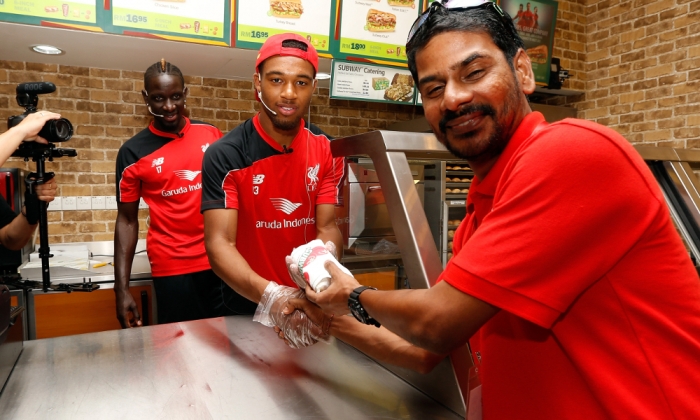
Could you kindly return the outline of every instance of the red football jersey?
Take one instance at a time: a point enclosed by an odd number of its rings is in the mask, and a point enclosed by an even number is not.
[[[344,173],[344,159],[331,157],[329,138],[315,125],[306,126],[303,120],[298,134],[286,150],[262,130],[257,115],[229,133],[207,151],[204,160],[204,188],[202,198],[202,211],[225,208],[238,210],[237,248],[255,272],[268,280],[296,288],[286,269],[285,256],[290,255],[293,248],[316,239],[315,210],[316,204],[337,204],[340,184]]]
[[[206,270],[210,268],[204,245],[203,217],[199,211],[202,183],[201,175],[203,155],[207,149],[223,135],[219,129],[207,123],[186,119],[186,125],[179,134],[161,132],[151,125],[126,142],[120,149],[117,158],[117,201],[122,202],[135,202],[142,197],[149,207],[150,221],[147,237],[147,251],[153,275],[158,277],[185,274]]]

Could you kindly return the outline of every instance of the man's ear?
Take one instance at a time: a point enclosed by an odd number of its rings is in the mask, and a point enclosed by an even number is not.
[[[253,76],[254,87],[255,91],[259,91],[261,90],[261,86],[260,77],[261,77],[259,73],[254,73]]]
[[[183,92],[184,99],[186,99],[189,92],[189,88],[188,87],[184,87]]]
[[[145,89],[142,89],[141,93],[145,103],[148,105],[148,95]]]
[[[515,71],[516,77],[522,90],[525,95],[529,95],[534,92],[536,87],[534,73],[532,69],[532,64],[530,58],[522,48],[519,48],[513,60],[513,64]]]

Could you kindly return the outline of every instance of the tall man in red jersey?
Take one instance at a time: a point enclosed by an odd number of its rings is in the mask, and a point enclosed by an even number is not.
[[[531,110],[526,97],[536,88],[531,63],[510,18],[495,4],[481,0],[453,0],[445,5],[437,0],[415,24],[407,44],[408,64],[422,96],[426,118],[438,139],[457,156],[467,159],[476,175],[467,198],[467,215],[454,236],[455,254],[433,288],[423,290],[379,291],[360,288],[355,280],[328,264],[333,280],[329,289],[317,294],[307,287],[307,296],[329,313],[347,314],[351,303],[356,317],[365,323],[377,322],[417,345],[443,355],[470,341],[481,382],[467,400],[482,402],[484,419],[700,419],[700,368],[700,286],[698,275],[672,223],[660,188],[641,157],[621,135],[601,125],[573,118],[548,125],[541,114]]]
[[[289,317],[282,316],[281,311],[288,297],[303,295],[287,272],[285,257],[294,248],[317,238],[335,244],[336,249],[342,250],[342,237],[336,225],[334,209],[343,172],[342,159],[332,159],[329,138],[317,127],[304,121],[316,84],[315,76],[318,68],[318,55],[313,46],[304,38],[294,34],[281,34],[270,37],[262,46],[256,62],[254,85],[262,111],[229,133],[206,151],[203,166],[203,192],[201,208],[204,214],[206,247],[213,268],[220,277],[241,295],[259,304],[254,320],[283,329],[292,346],[298,347],[313,344],[316,338],[307,330],[314,327],[302,313],[298,312]]]
[[[123,328],[142,325],[137,305],[128,289],[130,273],[138,237],[138,207],[140,196],[150,206],[150,220],[147,239],[147,251],[154,280],[159,323],[176,322],[232,314],[239,302],[211,270],[204,246],[203,218],[198,210],[201,199],[201,163],[204,152],[222,136],[221,131],[209,124],[191,120],[185,116],[187,92],[182,72],[175,66],[162,60],[147,69],[144,76],[143,98],[154,118],[149,126],[124,144],[118,152],[116,170],[118,213],[115,231],[115,289],[118,318]]]

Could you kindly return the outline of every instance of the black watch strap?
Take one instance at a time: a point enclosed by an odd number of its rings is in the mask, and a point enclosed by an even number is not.
[[[377,290],[376,288],[367,286],[360,286],[352,291],[349,297],[348,302],[348,306],[353,316],[360,322],[367,325],[373,325],[379,328],[381,324],[370,316],[359,301],[359,297],[361,293],[368,289],[373,290]]]

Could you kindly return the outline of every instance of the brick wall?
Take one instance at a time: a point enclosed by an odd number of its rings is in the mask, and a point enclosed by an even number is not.
[[[58,87],[55,93],[39,96],[39,108],[59,112],[75,126],[75,137],[61,146],[76,149],[79,155],[74,158],[62,158],[46,163],[46,170],[57,173],[60,196],[106,196],[115,194],[115,160],[120,145],[149,124],[150,118],[140,93],[143,86],[143,73],[117,70],[5,61],[0,60],[0,120],[6,121],[8,117],[24,112],[15,102],[15,90],[17,83],[32,81],[51,81]],[[327,88],[320,88],[312,102],[311,121],[332,136],[345,136],[385,128],[394,122],[413,119],[423,111],[419,108],[411,106],[331,100]],[[210,122],[226,133],[255,114],[258,105],[254,99],[252,81],[186,77],[186,82],[189,87],[188,105],[192,118]],[[116,210],[96,210],[82,211],[49,211],[49,243],[113,240]],[[19,167],[33,171],[37,166],[12,157],[5,167]],[[145,238],[147,210],[140,210],[140,236]],[[5,123],[0,123],[0,132],[5,130]]]
[[[616,130],[631,142],[679,148],[700,148],[700,13],[699,0],[581,0],[577,1],[560,1],[555,56],[567,57],[567,65],[577,68],[574,79],[563,86],[578,90],[584,85],[585,95],[568,102],[579,110],[579,117],[599,122]],[[580,51],[579,39],[584,40],[585,49]]]
[[[631,142],[683,148],[700,148],[700,0],[559,0],[553,55],[560,58],[562,67],[570,71],[571,78],[562,85],[567,90],[582,91],[581,95],[548,98],[546,103],[573,106],[579,110],[579,117],[599,122],[618,131]],[[142,73],[101,69],[0,61],[0,118],[4,119],[21,111],[14,103],[14,89],[17,82],[36,80],[53,81],[58,87],[58,93],[41,96],[40,103],[43,108],[59,111],[77,126],[76,136],[65,146],[78,149],[79,156],[48,163],[47,168],[58,173],[62,196],[103,195],[114,194],[114,161],[119,146],[148,123],[149,119],[139,93],[142,83]],[[405,106],[330,100],[327,89],[322,89],[312,102],[312,120],[332,136],[343,136],[383,128],[396,121],[412,119],[421,113],[421,108]],[[250,81],[189,77],[187,81],[190,86],[189,106],[193,117],[213,123],[226,132],[254,114],[256,106]],[[112,239],[116,211],[96,211],[50,212],[50,242],[102,240]],[[34,167],[21,162],[8,162],[7,166]],[[141,219],[145,221],[146,211],[142,211]],[[142,224],[141,236],[146,232]]]

